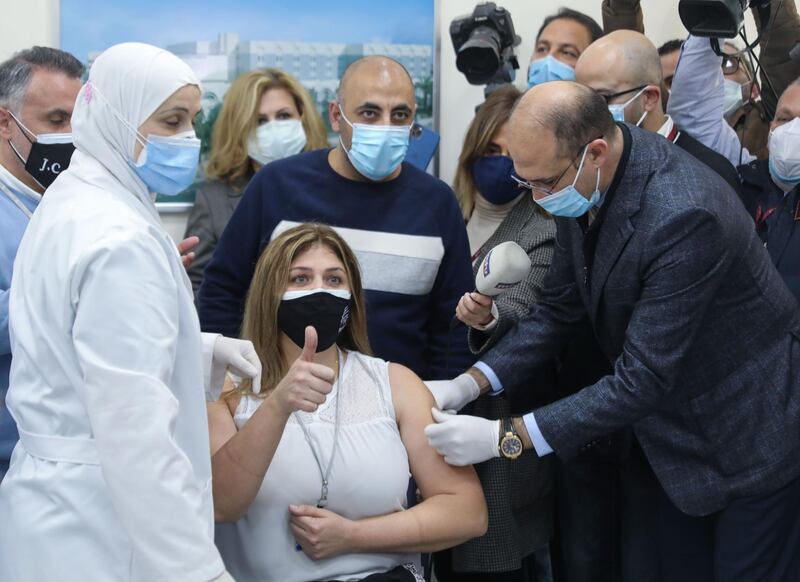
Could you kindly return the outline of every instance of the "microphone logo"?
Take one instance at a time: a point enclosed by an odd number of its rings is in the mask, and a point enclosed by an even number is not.
[[[490,273],[490,261],[492,253],[494,249],[491,249],[487,254],[484,260],[483,269],[483,275],[484,277],[488,277]]]

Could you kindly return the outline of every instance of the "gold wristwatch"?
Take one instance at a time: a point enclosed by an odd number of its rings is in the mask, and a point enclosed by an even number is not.
[[[513,424],[511,418],[505,418],[502,422],[504,433],[501,437],[498,446],[501,456],[510,459],[517,459],[523,452],[523,442],[514,430]]]

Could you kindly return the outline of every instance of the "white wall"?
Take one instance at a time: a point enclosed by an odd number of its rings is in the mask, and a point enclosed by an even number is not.
[[[59,0],[0,0],[0,61],[7,59],[18,50],[35,45],[52,46],[57,47],[59,43],[59,16],[58,12]]]

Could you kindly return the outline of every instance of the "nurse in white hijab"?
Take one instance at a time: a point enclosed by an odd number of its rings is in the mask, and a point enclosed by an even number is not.
[[[200,109],[199,83],[189,67],[174,55],[150,45],[127,43],[110,48],[97,59],[75,105],[72,121],[76,150],[69,168],[53,183],[30,222],[17,256],[10,302],[10,327],[13,358],[7,403],[21,434],[0,491],[0,581],[202,581],[229,579],[214,544],[209,443],[203,387],[218,386],[227,365],[240,375],[259,376],[260,366],[250,343],[200,333],[190,285],[175,245],[161,226],[151,192],[174,194],[192,183],[200,147],[192,129],[192,119]]]

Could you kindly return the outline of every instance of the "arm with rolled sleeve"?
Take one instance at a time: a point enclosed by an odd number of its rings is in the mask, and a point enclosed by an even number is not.
[[[721,66],[722,58],[714,53],[709,39],[689,35],[682,48],[680,58],[673,80],[667,111],[678,127],[706,146],[724,156],[736,167],[756,159],[746,148],[742,149],[741,143],[735,131],[724,119],[724,78]]]
[[[197,308],[203,332],[218,333],[228,337],[239,337],[246,297],[260,252],[265,229],[262,202],[262,182],[257,175],[248,185],[239,204],[222,234],[211,259],[205,270],[202,283],[197,293]]]
[[[569,457],[577,453],[581,446],[599,436],[633,424],[664,405],[672,395],[686,356],[692,348],[694,336],[705,321],[705,314],[727,274],[738,243],[725,236],[724,228],[715,216],[705,211],[687,209],[684,213],[657,229],[646,245],[653,260],[645,260],[646,269],[643,275],[643,287],[628,324],[622,352],[616,361],[613,374],[571,396],[534,411],[537,426],[544,438],[559,456]]]
[[[469,351],[466,330],[463,325],[451,330],[450,323],[459,300],[463,294],[470,291],[474,286],[466,229],[454,195],[450,194],[443,212],[447,214],[439,219],[443,222],[442,242],[444,246],[444,254],[430,296],[430,315],[426,326],[428,338],[426,354],[428,376],[432,381],[450,377],[453,370],[464,370],[475,360]]]
[[[193,581],[212,580],[225,570],[212,538],[200,483],[188,458],[176,442],[174,432],[180,405],[169,387],[176,350],[186,349],[178,344],[178,288],[165,253],[150,236],[136,233],[107,237],[83,254],[76,267],[71,285],[75,308],[72,338],[83,381],[76,387],[88,413],[104,479],[115,509],[140,562],[152,580]],[[208,439],[207,434],[198,434],[197,439]]]

